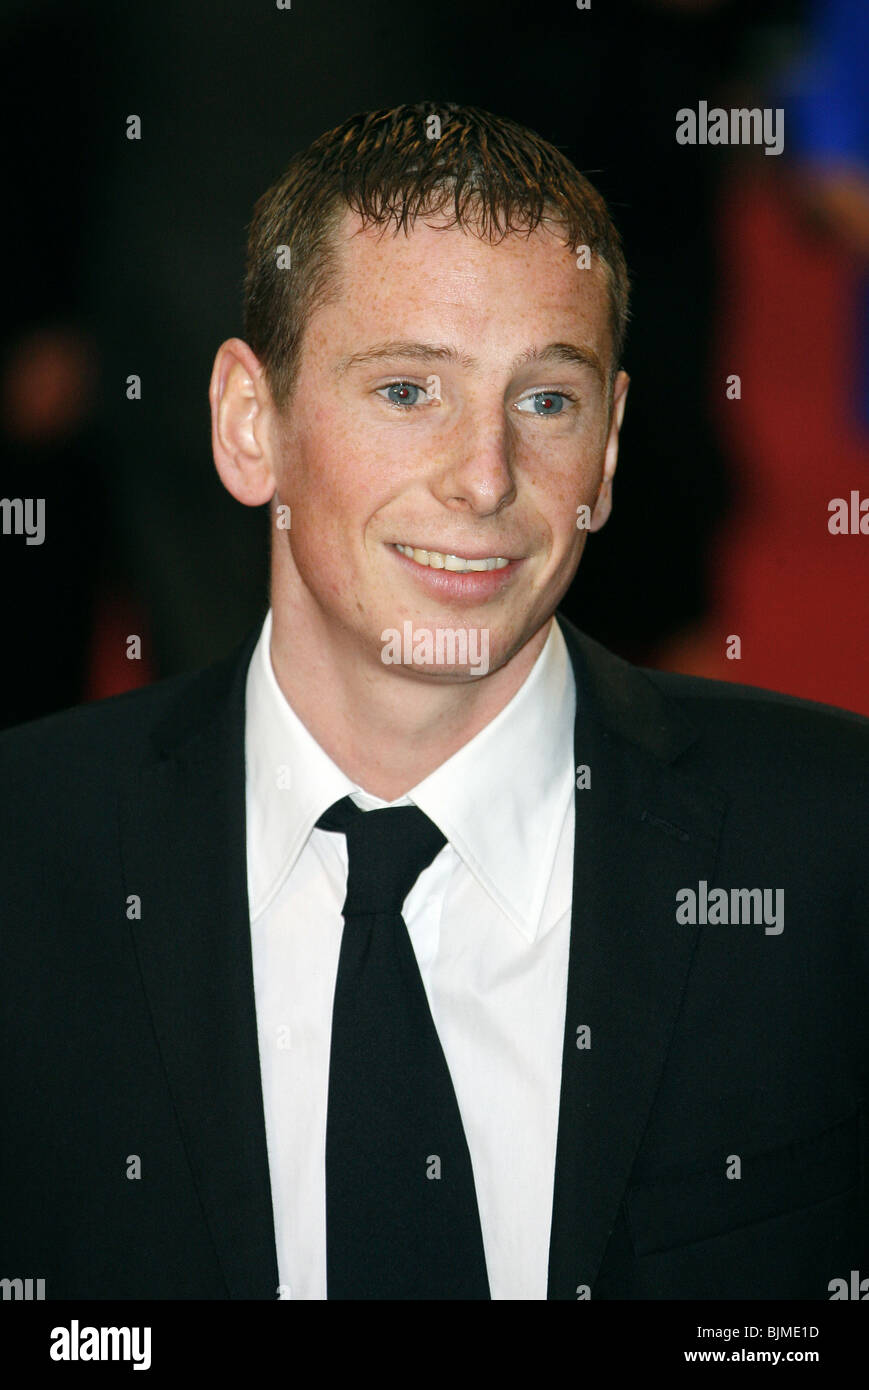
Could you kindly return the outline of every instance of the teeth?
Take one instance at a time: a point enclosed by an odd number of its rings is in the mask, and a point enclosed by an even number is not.
[[[489,571],[506,567],[511,561],[502,557],[492,557],[476,560],[469,560],[455,555],[417,548],[397,543],[396,548],[407,557],[424,566],[460,573]]]

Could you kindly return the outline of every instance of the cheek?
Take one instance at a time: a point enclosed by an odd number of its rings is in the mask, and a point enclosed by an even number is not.
[[[394,431],[378,430],[365,415],[347,405],[338,404],[309,411],[296,434],[295,446],[287,450],[287,473],[291,485],[313,497],[319,496],[337,511],[375,509],[407,468],[408,441]]]
[[[352,596],[360,586],[360,574],[365,564],[366,529],[384,496],[383,482],[373,471],[369,448],[360,447],[359,432],[325,427],[326,420],[318,428],[315,420],[305,438],[298,434],[287,453],[280,496],[291,508],[291,523],[286,537],[296,569],[310,588],[340,601]]]
[[[326,415],[322,420],[315,417],[306,430],[297,432],[284,457],[281,494],[293,509],[293,528],[311,525],[332,530],[347,511],[352,509],[354,491],[364,473],[361,460],[358,456],[358,443],[350,430],[339,428]]]
[[[527,472],[533,501],[550,534],[555,552],[573,548],[579,529],[577,521],[582,521],[585,515],[584,509],[593,512],[603,469],[603,455],[599,457],[573,444],[560,450],[553,449],[545,460],[541,459]]]

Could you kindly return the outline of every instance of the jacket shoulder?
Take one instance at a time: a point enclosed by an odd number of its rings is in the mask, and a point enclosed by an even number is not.
[[[853,741],[854,746],[866,748],[869,737],[869,718],[855,712],[803,698],[748,685],[644,668],[638,668],[668,698],[680,703],[687,717],[697,724],[716,723],[725,718],[747,729],[753,727],[772,734],[777,728],[790,735],[799,729],[816,731],[817,736]]]
[[[797,697],[739,684],[653,671],[643,671],[668,701],[676,703],[699,737],[686,753],[686,765],[732,791],[745,813],[782,819],[802,813],[809,814],[817,829],[832,835],[835,827],[855,845],[862,836],[869,803],[869,720],[859,714]]]
[[[602,721],[612,729],[668,757],[698,743],[709,752],[727,758],[729,765],[751,763],[756,753],[763,759],[779,752],[786,764],[801,756],[813,761],[836,749],[852,762],[869,755],[869,718],[852,711],[753,686],[637,666],[607,649],[559,615],[559,619],[578,677]]]

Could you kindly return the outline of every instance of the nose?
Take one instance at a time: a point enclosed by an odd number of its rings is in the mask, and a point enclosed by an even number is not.
[[[434,495],[447,507],[481,516],[493,515],[509,504],[516,496],[512,433],[501,402],[484,415],[478,406],[474,411],[462,412],[444,446],[440,468],[433,486]]]

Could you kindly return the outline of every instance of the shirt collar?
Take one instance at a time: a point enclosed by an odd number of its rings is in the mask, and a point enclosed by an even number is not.
[[[272,615],[269,609],[248,669],[246,698],[247,840],[249,900],[252,920],[266,910],[280,890],[321,814],[335,801],[350,794],[364,810],[413,802],[437,825],[471,873],[517,929],[530,942],[538,935],[565,815],[574,792],[573,737],[577,690],[563,634],[553,619],[546,642],[526,680],[503,710],[477,735],[397,802],[387,803],[360,788],[328,756],[295,713],[278,685],[269,655]]]

